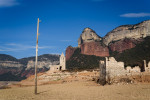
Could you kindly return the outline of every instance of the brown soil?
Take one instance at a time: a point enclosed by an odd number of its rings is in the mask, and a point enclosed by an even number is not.
[[[123,84],[117,85],[109,85],[101,86],[91,81],[87,81],[83,82],[79,81],[75,82],[74,80],[74,82],[70,82],[59,84],[44,85],[38,86],[38,94],[36,95],[34,95],[34,88],[33,86],[27,87],[20,87],[8,89],[4,89],[0,90],[0,100],[150,100],[150,94],[149,96],[150,90],[150,84],[135,84],[121,85]]]
[[[38,94],[34,96],[34,76],[32,76],[25,80],[20,82],[15,85],[12,85],[11,88],[7,89],[0,89],[0,100],[150,100],[150,94],[149,96],[150,90],[150,77],[149,73],[144,73],[137,75],[133,75],[129,77],[121,78],[122,80],[121,81],[117,81],[115,84],[102,86],[96,83],[96,79],[99,75],[99,73],[95,71],[90,72],[88,71],[85,71],[81,72],[76,72],[70,73],[66,72],[50,73],[49,72],[45,73],[39,73],[38,76]],[[127,82],[131,79],[133,83]]]

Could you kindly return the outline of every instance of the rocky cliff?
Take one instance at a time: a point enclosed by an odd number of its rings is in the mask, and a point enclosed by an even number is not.
[[[95,31],[89,28],[85,28],[80,36],[78,40],[78,47],[82,46],[81,45],[81,44],[89,42],[99,41],[103,39],[101,37],[97,35]]]
[[[55,65],[59,64],[59,61],[58,60],[54,61],[52,61],[49,59],[45,60],[44,61],[42,60],[38,61],[38,72],[44,72],[50,69],[50,65]],[[31,60],[29,61],[27,62],[29,63],[27,63],[25,71],[20,75],[22,76],[29,77],[29,76],[34,74],[35,70],[34,71],[35,65],[35,61]],[[59,57],[59,56],[58,55],[58,57]]]
[[[81,54],[89,55],[93,55],[103,57],[109,56],[111,51],[112,52],[116,51],[120,53],[121,53],[126,50],[133,48],[138,44],[142,42],[145,37],[150,36],[150,20],[146,20],[148,21],[144,21],[138,24],[132,25],[123,25],[116,28],[111,31],[107,34],[103,38],[97,35],[95,31],[89,28],[85,28],[80,36],[78,40],[78,48],[80,48]],[[70,58],[73,54],[74,50],[72,50],[69,48],[67,48],[66,53],[67,60],[71,59]]]
[[[110,42],[115,41],[116,41],[126,38],[131,38],[136,39],[145,38],[146,36],[150,36],[150,20],[146,20],[148,21],[144,21],[138,24],[132,25],[123,25],[118,27],[111,31],[105,36],[103,38],[103,43],[108,46]]]
[[[86,42],[82,44],[81,44],[80,48],[81,50],[81,54],[90,55],[101,56],[102,57],[109,56],[109,51],[108,47],[103,45],[99,42],[93,42],[95,41],[91,42]]]
[[[78,48],[71,47],[73,46],[68,46],[66,49],[66,60],[69,60],[70,58],[74,53],[74,51]]]
[[[97,35],[95,31],[89,28],[85,28],[80,36],[78,40],[78,46],[81,50],[81,54],[90,55],[103,56],[101,57],[108,56],[109,56],[109,51],[107,46],[106,46],[102,43],[102,39],[101,37]]]
[[[125,50],[133,48],[139,43],[143,41],[143,38],[137,39],[129,38],[125,38],[118,41],[112,42],[109,43],[109,46],[108,46],[111,52],[117,51],[117,52],[121,53]]]
[[[0,54],[0,80],[4,81],[5,79],[6,81],[13,80],[20,80],[25,78],[29,76],[34,74],[35,57],[30,57],[21,59],[17,59],[13,57],[8,55]],[[44,54],[46,55],[42,55],[37,58],[39,58],[38,65],[38,72],[43,72],[48,70],[50,65],[57,64],[59,64],[59,55]]]

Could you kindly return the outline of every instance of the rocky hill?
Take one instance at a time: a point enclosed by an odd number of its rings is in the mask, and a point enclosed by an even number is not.
[[[116,28],[108,33],[107,35],[103,37],[103,43],[108,46],[110,42],[115,41],[117,41],[125,38],[129,38],[136,39],[145,38],[146,36],[150,36],[150,20],[146,20],[148,21],[144,21],[140,23],[133,25],[123,25]]]
[[[111,54],[109,55],[116,57],[114,58],[118,61],[123,61],[125,64],[125,66],[132,66],[132,67],[136,66],[140,66],[142,71],[144,70],[144,65],[143,67],[144,63],[143,65],[143,60],[146,60],[147,63],[147,65],[150,60],[150,36],[147,36],[147,37],[143,39],[143,41],[135,46],[134,48],[126,50],[121,53],[120,53],[116,51],[115,52],[111,52]]]
[[[79,47],[84,43],[96,41],[99,41],[103,39],[101,37],[97,35],[95,31],[89,28],[85,28],[80,36],[78,40],[78,47]]]
[[[9,55],[1,54],[0,55],[0,81],[7,81],[11,80],[11,81],[13,80],[14,81],[23,79],[29,76],[34,74],[35,57],[31,57],[19,59],[17,59]],[[45,55],[40,55],[38,60],[38,72],[43,72],[48,70],[50,65],[57,64],[59,64],[59,55],[43,54]]]
[[[16,58],[9,55],[4,54],[0,54],[0,61],[18,61]]]
[[[137,45],[139,45],[141,43],[146,43],[146,38],[150,36],[150,20],[149,20],[133,25],[123,25],[118,27],[111,31],[103,37],[98,36],[95,31],[89,28],[85,28],[80,36],[78,40],[78,47],[70,47],[72,46],[67,47],[66,52],[66,54],[67,66],[72,67],[75,65],[71,65],[71,61],[75,63],[80,62],[72,58],[77,58],[79,57],[74,55],[74,54],[77,49],[80,51],[78,55],[85,55],[90,56],[94,55],[96,56],[103,57],[112,56],[112,54],[119,60],[126,62],[126,65],[133,65],[133,63],[128,63],[127,60],[119,59],[121,58],[123,58],[124,57],[120,55],[122,54],[122,55],[126,54],[126,56],[130,55],[130,53],[124,53],[124,52],[133,48],[138,48]],[[143,53],[142,57],[143,59],[146,57],[144,53]],[[136,60],[135,62],[138,66],[139,64]],[[118,56],[116,56],[113,54],[118,54]],[[133,52],[131,52],[134,54],[137,54]],[[140,52],[136,53],[139,54],[139,53]],[[128,61],[130,60],[129,58]],[[141,49],[143,49],[142,47]]]
[[[78,47],[74,52],[70,59],[68,60],[67,60],[66,64],[67,70],[88,70],[96,68],[99,66],[99,62],[100,60],[104,60],[104,58],[102,57],[100,57],[92,55],[84,55],[80,53],[80,49]]]

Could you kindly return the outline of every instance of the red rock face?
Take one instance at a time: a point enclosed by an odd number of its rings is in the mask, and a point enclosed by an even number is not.
[[[77,48],[74,48],[70,46],[68,46],[66,50],[66,60],[69,60],[70,58],[73,54],[76,49]]]
[[[109,56],[109,51],[108,47],[104,47],[99,43],[101,42],[89,42],[81,44],[81,54],[92,55],[104,57]]]
[[[125,50],[130,49],[135,47],[137,43],[141,42],[142,40],[126,39],[122,40],[121,40],[110,44],[109,47],[111,50],[112,51],[118,51],[120,53]]]

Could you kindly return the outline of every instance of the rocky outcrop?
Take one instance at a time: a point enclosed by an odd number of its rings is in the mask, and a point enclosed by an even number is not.
[[[103,42],[105,45],[109,45],[110,42],[115,41],[121,40],[125,38],[129,38],[138,39],[143,38],[147,36],[150,36],[150,20],[146,21],[144,21],[138,24],[134,25],[124,25],[120,26],[115,29],[111,31],[104,37],[103,38]]]
[[[44,67],[48,69],[50,68],[50,65],[55,65],[59,64],[59,61],[52,61],[54,62],[48,61],[38,61],[38,67],[39,69]],[[26,70],[28,70],[35,67],[35,61],[31,60],[32,61],[28,61],[27,67]]]
[[[0,75],[1,75],[5,73],[10,72],[13,74],[17,74],[21,73],[22,68],[23,70],[24,65],[19,62],[13,61],[0,61]]]
[[[17,67],[15,68],[23,67],[23,64],[19,63],[21,62],[9,61],[0,61],[0,66],[6,68]]]
[[[66,60],[69,60],[71,56],[72,56],[74,52],[77,48],[71,47],[73,46],[68,46],[66,50]]]
[[[24,78],[34,74],[35,60],[34,62],[35,58],[36,57],[30,57],[21,59],[17,59],[13,57],[8,55],[0,54],[0,77],[1,75],[0,79],[1,81],[6,80],[10,80],[8,81],[14,80],[13,81],[24,79]],[[48,70],[50,66],[51,65],[56,64],[54,65],[59,64],[59,55],[58,55],[44,54],[46,55],[42,55],[37,58],[39,58],[38,61],[38,72],[43,72]],[[9,76],[13,76],[13,78],[11,77]]]
[[[82,46],[81,45],[81,44],[89,42],[100,41],[101,39],[102,38],[98,36],[95,31],[89,28],[85,28],[81,35],[80,34],[80,38],[78,40],[78,47]]]
[[[78,46],[81,50],[81,54],[91,55],[100,56],[104,57],[109,56],[109,52],[108,47],[107,47],[103,44],[101,40],[102,40],[102,38],[96,34],[96,32],[89,28],[85,28],[81,35],[80,36],[78,40]]]
[[[144,37],[150,36],[150,20],[147,20],[135,25],[123,25],[118,27],[111,31],[105,36],[102,39],[101,37],[97,35],[95,31],[89,28],[85,28],[80,36],[78,40],[78,48],[82,49],[81,50],[81,54],[92,55],[104,57],[109,56],[109,48],[112,51],[118,51],[120,53],[125,50],[133,48],[139,43],[142,42]],[[67,48],[66,53],[66,59],[68,60],[73,55],[74,51],[73,47],[69,48]]]
[[[134,39],[124,38],[126,39],[124,39],[117,41],[116,41],[109,43],[109,46],[110,50],[114,52],[115,51],[119,52],[120,53],[125,50],[130,49],[135,47],[136,45],[137,44],[143,41],[143,39],[136,39],[138,40]]]
[[[101,46],[103,45],[99,43],[101,42],[89,42],[81,44],[81,48],[80,46],[81,50],[81,54],[90,55],[100,56],[103,57],[109,56],[109,50],[107,46]]]

